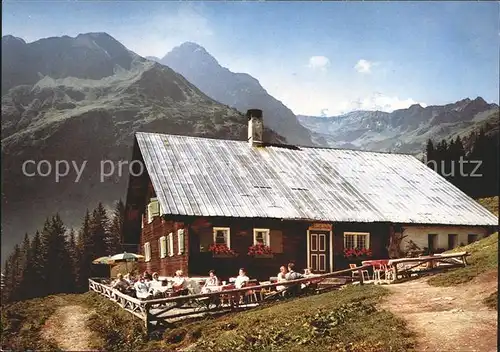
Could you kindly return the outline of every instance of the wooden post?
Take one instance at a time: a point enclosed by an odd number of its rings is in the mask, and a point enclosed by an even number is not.
[[[150,309],[150,305],[149,303],[145,303],[144,305],[145,311],[145,326],[147,335],[149,335],[151,331],[151,324],[150,320],[151,318]]]
[[[363,285],[364,283],[364,278],[363,273],[361,269],[358,270],[358,271],[360,278],[360,285]]]

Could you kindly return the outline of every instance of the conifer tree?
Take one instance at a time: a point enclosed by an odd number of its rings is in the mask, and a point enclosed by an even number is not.
[[[72,287],[71,283],[73,279],[71,272],[71,263],[69,254],[67,250],[67,245],[65,235],[66,229],[59,215],[57,213],[51,220],[47,219],[43,229],[41,238],[42,246],[42,260],[45,279],[46,294],[52,294],[62,292],[72,292]]]
[[[43,295],[45,278],[44,274],[42,259],[42,249],[41,236],[39,231],[37,231],[31,242],[30,251],[30,280],[29,284],[30,288],[30,297],[39,297]]]
[[[91,236],[90,232],[91,220],[88,208],[82,222],[82,225],[79,232],[77,242],[78,261],[77,272],[77,289],[80,291],[85,291],[88,286],[88,279],[91,275],[91,267],[93,258]]]
[[[20,256],[20,265],[19,265],[21,273],[20,278],[20,285],[18,293],[20,299],[25,299],[29,298],[30,294],[30,283],[32,276],[31,269],[32,265],[31,254],[31,243],[28,234],[26,233],[20,248],[21,251]]]
[[[124,220],[125,212],[125,207],[123,202],[120,199],[116,204],[111,222],[107,244],[108,244],[108,254],[112,255],[117,253],[121,253],[123,250],[122,245],[122,229]]]
[[[97,208],[93,210],[92,217],[90,223],[90,243],[91,249],[89,254],[95,258],[103,256],[108,255],[108,247],[106,241],[108,237],[109,229],[109,220],[105,209],[102,203],[99,203]]]
[[[67,249],[69,256],[71,264],[71,273],[73,278],[72,283],[74,287],[75,289],[76,287],[77,283],[77,279],[78,257],[77,245],[76,241],[77,241],[74,229],[72,228],[69,233],[67,237]]]

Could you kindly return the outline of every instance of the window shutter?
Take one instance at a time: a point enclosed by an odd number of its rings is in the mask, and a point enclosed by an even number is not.
[[[282,231],[280,230],[271,230],[270,233],[270,247],[273,253],[283,253],[283,238]]]
[[[180,229],[177,231],[178,239],[178,254],[180,255],[184,253],[184,229]]]
[[[148,242],[147,241],[144,245],[144,251],[145,261],[149,261],[151,260],[151,256],[150,243]]]
[[[169,245],[168,243],[169,249],[169,256],[173,256],[174,255],[173,240],[173,233],[171,233],[168,235]]]
[[[167,243],[166,238],[167,237],[163,236],[161,237],[160,238],[160,258],[164,258],[166,257],[167,249]]]
[[[152,222],[154,217],[160,215],[159,212],[159,204],[157,198],[152,198],[151,197],[150,202],[148,205],[148,223],[150,223]]]

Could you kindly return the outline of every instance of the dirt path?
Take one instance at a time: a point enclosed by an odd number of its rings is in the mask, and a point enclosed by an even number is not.
[[[407,321],[410,329],[417,333],[417,351],[468,351],[492,352],[497,351],[497,312],[485,306],[481,301],[498,289],[497,272],[492,272],[481,276],[467,284],[451,287],[436,287],[428,285],[425,278],[410,282],[386,286],[392,293],[383,304],[383,308],[392,312]]]
[[[57,310],[46,322],[41,335],[46,339],[50,339],[56,342],[61,349],[65,351],[87,351],[92,350],[91,345],[92,334],[86,325],[86,321],[91,313],[81,306],[77,305],[69,305],[58,308]]]

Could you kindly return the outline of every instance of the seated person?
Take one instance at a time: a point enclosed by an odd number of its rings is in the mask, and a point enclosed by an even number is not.
[[[128,273],[126,274],[125,274],[123,278],[131,285],[133,284],[133,279],[132,281],[131,275],[132,274]]]
[[[289,263],[288,266],[288,272],[285,277],[287,278],[285,279],[289,281],[304,278],[304,275],[294,271],[295,265],[294,263]]]
[[[236,279],[234,283],[236,289],[243,288],[250,280],[246,273],[246,271],[244,268],[240,268],[238,277]]]
[[[282,282],[287,281],[286,276],[287,272],[287,268],[285,266],[281,266],[280,269],[280,271],[277,276],[277,282]],[[279,291],[286,289],[286,286],[282,285],[278,285],[280,286],[276,286],[276,290]]]
[[[240,268],[238,277],[235,280],[234,284],[236,289],[240,289],[246,286],[250,280],[246,273],[246,271],[244,268]],[[238,300],[241,305],[243,302],[243,297],[240,293],[236,293],[235,296],[237,302]]]
[[[214,270],[210,270],[209,273],[209,277],[205,282],[204,286],[202,288],[201,292],[203,293],[207,293],[215,291],[214,287],[218,287],[219,285],[219,281],[217,277],[216,275],[215,277],[215,272]]]
[[[111,287],[120,291],[121,292],[125,292],[129,286],[129,282],[122,277],[124,276],[120,273],[118,273],[117,276],[117,278],[113,283]]]
[[[172,287],[175,293],[179,295],[185,295],[189,294],[188,287],[188,281],[184,276],[182,270],[177,270],[174,278]]]
[[[289,263],[288,266],[288,272],[285,276],[287,281],[297,280],[305,277],[304,276],[304,275],[294,271],[295,265],[294,263]],[[300,291],[301,285],[297,284],[292,286],[287,286],[286,293],[293,295],[297,294]]]
[[[143,277],[141,277],[139,281],[137,281],[134,285],[134,287],[136,291],[136,297],[140,299],[146,299],[150,297],[151,296],[150,291],[150,283]]]
[[[161,288],[163,285],[162,281],[159,280],[159,276],[157,272],[154,272],[152,275],[152,280],[150,283],[150,293],[154,296],[160,296],[162,295],[164,291]]]
[[[304,276],[308,276],[313,275],[312,270],[313,269],[309,267],[309,268],[304,269]]]

